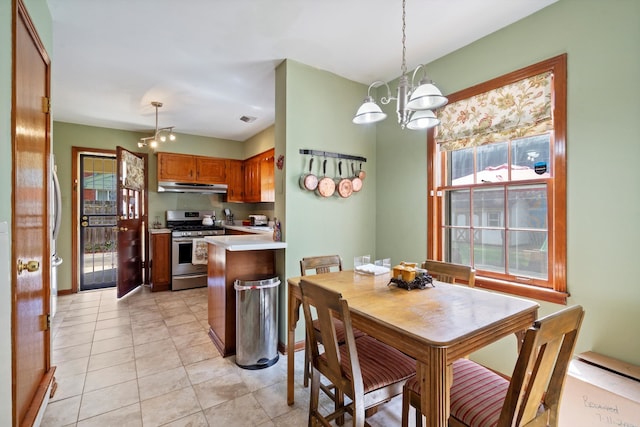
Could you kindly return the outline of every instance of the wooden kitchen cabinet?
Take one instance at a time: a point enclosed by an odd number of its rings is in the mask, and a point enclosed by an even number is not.
[[[162,152],[157,153],[158,165],[158,181],[168,181],[194,183],[219,184],[226,182],[226,159],[173,153],[167,153]]]
[[[270,150],[248,159],[244,161],[245,191],[245,202],[271,202],[275,201],[274,170],[274,161],[275,149]]]
[[[227,193],[227,202],[243,202],[245,197],[244,168],[244,162],[240,160],[236,160],[228,159],[226,162],[226,175],[228,188]]]
[[[275,172],[274,168],[275,160],[274,156],[276,152],[273,150],[269,150],[266,155],[261,158],[260,163],[260,182],[261,202],[275,202]]]
[[[236,354],[236,292],[234,286],[235,280],[246,275],[264,275],[275,276],[275,249],[261,250],[233,251],[226,250],[222,247],[212,244],[208,244],[208,308],[209,336],[221,355],[225,357]]]
[[[158,177],[158,181],[190,182],[195,179],[196,166],[196,157],[191,155],[187,155],[171,153],[157,153]]]
[[[196,183],[219,184],[226,182],[226,159],[196,156]]]
[[[150,283],[152,292],[163,291],[169,290],[171,285],[171,232],[165,233],[151,233],[150,246]]]

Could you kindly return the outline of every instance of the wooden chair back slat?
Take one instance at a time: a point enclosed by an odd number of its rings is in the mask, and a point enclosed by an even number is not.
[[[462,265],[433,260],[427,260],[422,263],[421,267],[427,270],[428,274],[432,276],[436,280],[448,283],[462,284],[466,284],[470,287],[475,287],[475,270],[469,266]]]
[[[499,421],[498,426],[508,426],[515,425],[522,426],[535,425],[541,420],[555,426],[563,387],[570,361],[572,357],[584,313],[582,306],[575,306],[560,311],[535,322],[533,327],[526,332],[522,348],[512,376]],[[541,401],[543,406],[543,413],[540,412]]]
[[[342,261],[340,255],[329,255],[323,256],[306,257],[300,260],[300,265],[301,275],[303,276],[307,275],[310,271],[315,270],[315,274],[322,274],[331,272],[333,268],[336,271],[342,271]]]
[[[323,345],[325,367],[322,371],[324,376],[340,389],[344,391],[357,389],[362,390],[362,384],[357,385],[345,380],[344,368],[341,362],[340,354],[333,317],[337,317],[343,322],[344,328],[347,355],[350,361],[347,365],[349,377],[362,382],[350,314],[347,303],[340,294],[328,289],[302,281],[300,283],[303,302],[303,308],[308,337],[312,356],[311,360],[319,360],[319,345]],[[314,319],[318,320],[320,326],[319,331],[314,329],[313,324]],[[315,318],[310,308],[315,307]]]

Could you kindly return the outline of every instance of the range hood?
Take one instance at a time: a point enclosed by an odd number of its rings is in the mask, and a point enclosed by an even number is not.
[[[210,184],[192,183],[188,183],[165,181],[159,181],[157,191],[160,192],[194,193],[207,194],[227,194],[227,184]]]

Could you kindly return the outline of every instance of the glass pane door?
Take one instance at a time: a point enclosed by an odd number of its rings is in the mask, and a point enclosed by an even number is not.
[[[80,290],[86,290],[112,287],[116,286],[117,270],[117,250],[116,173],[116,161],[115,157],[81,154],[80,201],[80,246],[81,250],[80,263]]]

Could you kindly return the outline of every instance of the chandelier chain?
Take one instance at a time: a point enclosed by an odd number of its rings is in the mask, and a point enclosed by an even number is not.
[[[402,3],[402,64],[401,69],[402,75],[405,75],[407,71],[406,62],[406,16],[405,12],[406,6],[406,0],[403,0]]]

